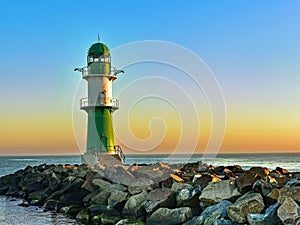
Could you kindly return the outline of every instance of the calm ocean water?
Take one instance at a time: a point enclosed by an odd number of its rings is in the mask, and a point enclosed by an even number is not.
[[[274,169],[278,166],[288,169],[291,172],[300,172],[300,153],[293,153],[291,154],[220,154],[215,157],[206,156],[204,159],[201,155],[193,155],[192,157],[184,155],[146,155],[127,155],[126,164],[141,163],[155,163],[160,161],[173,163],[182,162],[194,162],[202,160],[202,161],[210,163],[215,166],[225,165],[239,165],[246,169],[248,169],[253,166],[264,166],[270,169]],[[44,212],[40,207],[32,207],[24,208],[17,205],[22,201],[19,199],[12,199],[4,196],[0,196],[0,225],[50,225],[81,224],[74,220],[67,218],[60,214],[52,212]],[[0,176],[12,173],[20,169],[24,169],[28,165],[39,165],[44,163],[49,164],[80,164],[80,156],[2,156],[0,159]]]

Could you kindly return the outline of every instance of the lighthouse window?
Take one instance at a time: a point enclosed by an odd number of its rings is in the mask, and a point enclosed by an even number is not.
[[[93,62],[94,61],[92,56],[91,58],[90,56],[89,61],[89,62]]]
[[[105,58],[105,62],[109,62],[109,58]]]
[[[104,62],[104,58],[99,59],[102,61],[100,62]]]
[[[94,58],[94,62],[99,62],[99,58]]]

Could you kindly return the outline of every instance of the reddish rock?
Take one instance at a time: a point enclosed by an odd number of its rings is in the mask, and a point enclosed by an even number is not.
[[[261,178],[263,178],[269,175],[270,174],[270,170],[268,168],[264,167],[251,167],[253,168],[249,169],[250,172],[258,174]]]

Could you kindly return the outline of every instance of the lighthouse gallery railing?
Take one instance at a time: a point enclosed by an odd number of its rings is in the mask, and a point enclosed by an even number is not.
[[[110,106],[114,108],[119,108],[119,100],[114,98],[97,98],[88,97],[80,99],[80,108],[87,107],[104,106]]]

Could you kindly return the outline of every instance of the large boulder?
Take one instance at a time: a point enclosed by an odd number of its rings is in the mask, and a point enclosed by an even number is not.
[[[227,207],[231,205],[232,205],[232,203],[226,200],[223,201],[215,205],[210,206],[205,209],[201,214],[200,216],[194,218],[186,223],[186,225],[199,225],[208,224],[211,220],[212,224],[216,221],[223,219],[221,218],[226,218],[228,217],[227,212]],[[217,222],[220,224],[221,222],[222,221]],[[224,223],[226,224],[227,222],[225,221]]]
[[[242,194],[244,194],[252,189],[252,187],[255,181],[257,181],[259,179],[259,175],[255,173],[248,171],[246,171],[246,172],[239,176],[236,181],[238,189]]]
[[[251,172],[259,175],[261,179],[262,178],[263,178],[269,175],[270,174],[270,170],[268,168],[264,167],[253,167],[249,169],[249,172]]]
[[[282,203],[286,200],[285,199],[290,197],[291,198],[297,202],[299,205],[300,203],[300,186],[298,187],[290,187],[286,186],[280,189],[273,189],[268,195],[269,198],[276,200],[281,203]]]
[[[160,208],[155,211],[146,221],[146,225],[179,225],[184,223],[192,218],[193,216],[191,208],[187,207],[183,207],[181,208],[172,209],[164,208]]]
[[[245,223],[247,220],[247,214],[250,213],[261,213],[264,209],[265,206],[263,200],[262,196],[258,193],[253,193],[249,192],[244,195],[238,199],[237,199],[235,203],[227,207],[227,212],[230,219],[235,222],[240,223]]]
[[[128,199],[128,193],[120,190],[112,190],[110,195],[108,199],[108,206],[113,207],[114,207],[118,204],[122,203]]]
[[[247,216],[248,223],[251,225],[279,225],[282,223],[277,215],[277,209],[278,209],[280,205],[278,202],[274,204],[267,208],[266,212],[264,214],[254,213],[256,214],[249,213]]]
[[[199,203],[199,196],[201,192],[201,189],[198,187],[193,187],[189,188],[185,188],[176,193],[176,206],[179,207],[188,207],[192,208],[193,212],[193,215],[200,215],[198,214],[202,211],[201,210]]]
[[[275,187],[276,184],[275,183],[271,183],[263,179],[260,179],[256,181],[253,185],[253,190],[263,195],[263,196],[267,196]]]
[[[200,201],[203,202],[208,205],[212,205],[220,202],[224,200],[228,200],[231,201],[236,199],[241,196],[241,194],[238,190],[236,186],[236,182],[235,181],[227,180],[223,180],[218,182],[213,183],[209,183],[203,190],[199,198]]]
[[[112,165],[114,166],[109,166],[105,169],[104,174],[105,172],[105,177],[114,183],[123,184],[127,186],[128,186],[136,179],[134,175],[125,169],[127,168],[120,165]]]
[[[151,180],[146,178],[138,178],[135,180],[129,185],[128,190],[131,195],[134,195],[142,192],[143,190],[150,191],[154,189],[155,185],[154,181]]]
[[[131,196],[127,201],[122,211],[122,214],[129,216],[133,216],[137,218],[140,217],[142,217],[146,215],[146,212],[144,206],[144,202],[148,194],[147,191],[144,190],[144,191],[136,195]]]
[[[211,183],[213,179],[212,175],[208,174],[198,174],[194,175],[194,176],[192,181],[193,185],[198,185],[202,188],[206,187],[209,183],[210,181]]]
[[[96,186],[98,188],[96,189],[104,190],[111,185],[111,183],[102,179],[98,178],[99,179],[94,179],[92,180],[92,184]]]
[[[162,207],[174,208],[176,206],[175,201],[174,193],[169,189],[165,188],[166,189],[156,189],[150,192],[147,196],[145,200],[144,205],[146,212],[149,214],[156,210],[157,208]]]
[[[291,198],[289,197],[284,200],[283,204],[279,207],[277,212],[278,216],[284,225],[294,225],[297,219],[298,220],[300,216],[300,209],[299,205]]]

